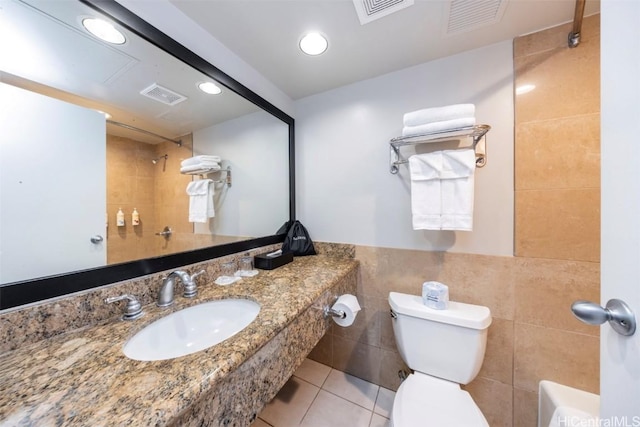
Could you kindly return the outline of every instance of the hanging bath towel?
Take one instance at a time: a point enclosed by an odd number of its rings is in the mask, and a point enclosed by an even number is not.
[[[430,230],[453,230],[472,231],[473,221],[475,154],[473,148],[464,149],[439,151],[411,156],[409,160],[411,179],[411,193],[413,226],[415,230],[423,229]]]
[[[214,184],[212,180],[208,179],[193,181],[188,184],[186,192],[190,196],[189,205],[189,222],[207,223],[208,219],[215,216],[214,203],[213,204],[214,188]]]

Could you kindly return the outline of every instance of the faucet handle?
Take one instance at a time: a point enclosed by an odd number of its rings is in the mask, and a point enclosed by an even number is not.
[[[206,272],[203,268],[201,271],[197,272],[190,276],[191,280],[193,280],[199,276],[203,275]]]
[[[184,286],[184,290],[183,297],[188,298],[194,298],[197,294],[197,284],[195,278],[205,273],[204,269],[194,274],[188,276],[189,280],[187,281],[183,281]]]
[[[119,296],[106,298],[104,303],[112,303],[124,300],[127,300],[125,311],[122,317],[123,320],[133,320],[138,318],[142,316],[143,314],[142,306],[135,296],[127,294],[124,294]]]

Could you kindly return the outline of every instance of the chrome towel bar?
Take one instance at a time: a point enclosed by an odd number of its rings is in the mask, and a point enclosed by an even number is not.
[[[440,132],[428,134],[399,137],[391,139],[390,144],[390,171],[393,175],[398,173],[398,165],[408,163],[408,159],[401,157],[400,148],[406,146],[413,146],[425,143],[435,143],[468,138],[472,138],[473,143],[473,147],[476,153],[476,167],[480,168],[486,165],[486,143],[484,137],[491,128],[489,125],[476,125],[471,127],[456,129],[444,132]]]
[[[226,173],[225,177],[217,180],[213,180],[214,183],[219,183],[226,184],[228,188],[232,186],[232,179],[231,166],[229,166],[225,169],[220,169],[200,170],[192,172],[182,172],[183,174],[192,175],[198,175],[204,178],[209,174],[218,173]]]

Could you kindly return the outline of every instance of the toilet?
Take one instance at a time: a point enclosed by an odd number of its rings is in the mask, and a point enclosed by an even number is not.
[[[424,306],[421,296],[392,292],[389,295],[393,328],[398,350],[403,360],[414,372],[405,379],[397,390],[391,415],[391,426],[396,427],[464,427],[489,426],[484,416],[469,394],[460,388],[460,384],[467,384],[475,378],[481,368],[485,352],[487,331],[491,321],[491,311],[486,307],[450,301],[447,310],[437,310]]]

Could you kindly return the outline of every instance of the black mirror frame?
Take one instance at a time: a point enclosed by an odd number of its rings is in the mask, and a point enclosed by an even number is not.
[[[285,236],[276,234],[254,239],[169,255],[84,270],[53,276],[0,285],[0,310],[8,309],[106,285],[178,267],[228,255],[283,241]],[[269,102],[188,49],[166,35],[122,6],[114,0],[78,0],[82,3],[109,17],[124,27],[173,56],[221,83],[234,92],[286,123],[289,127],[289,220],[295,220],[295,184],[294,119]]]

